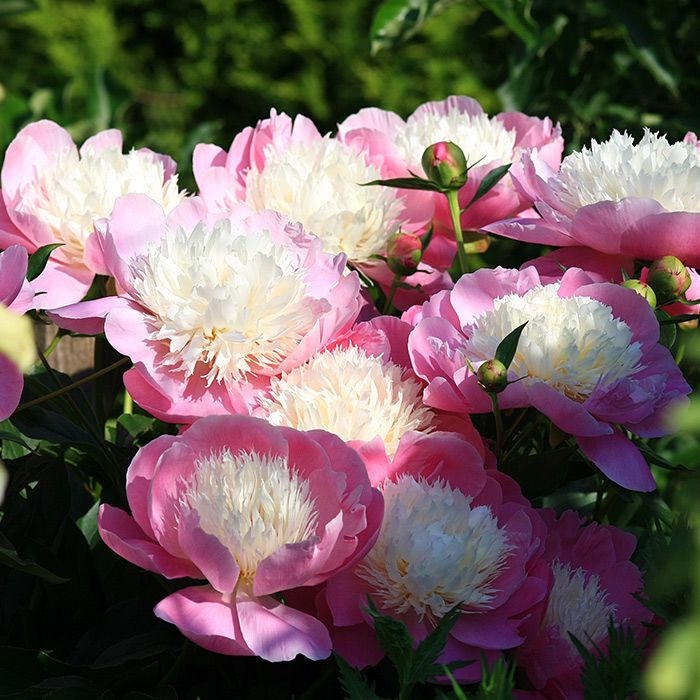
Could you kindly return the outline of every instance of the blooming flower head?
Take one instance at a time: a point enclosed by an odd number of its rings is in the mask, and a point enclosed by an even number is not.
[[[360,457],[339,439],[322,431],[302,433],[286,428],[273,427],[257,419],[243,416],[225,416],[200,419],[181,435],[160,437],[139,450],[127,472],[127,496],[132,515],[108,505],[101,505],[98,521],[100,533],[107,546],[130,562],[168,578],[188,577],[206,582],[181,589],[162,600],[154,609],[157,616],[178,626],[183,634],[208,650],[231,655],[256,655],[270,661],[292,660],[298,653],[317,660],[330,654],[330,640],[326,628],[317,619],[279,601],[286,590],[318,584],[364,555],[375,539],[382,512],[382,496],[371,487]]]
[[[143,407],[166,420],[187,421],[201,415],[228,413],[246,403],[245,392],[251,383],[264,384],[267,378],[296,367],[350,326],[360,309],[359,282],[355,273],[345,273],[345,255],[330,256],[321,250],[320,241],[275,213],[252,214],[244,207],[229,215],[210,216],[195,199],[182,204],[168,216],[150,199],[134,195],[118,200],[110,220],[99,233],[99,241],[122,295],[61,310],[64,318],[106,314],[105,331],[110,344],[137,363],[125,376],[126,387]]]
[[[403,620],[416,644],[426,637],[445,614],[458,604],[461,612],[438,663],[456,660],[476,662],[456,672],[462,682],[479,680],[481,653],[492,662],[502,650],[514,648],[524,641],[520,629],[531,608],[542,601],[547,589],[547,573],[539,558],[545,535],[544,526],[510,478],[494,470],[485,470],[481,458],[471,445],[458,435],[443,433],[416,438],[410,446],[404,445],[387,471],[370,470],[371,477],[383,493],[385,505],[384,517],[377,542],[361,562],[329,580],[324,594],[317,599],[324,620],[328,619],[335,651],[352,664],[360,667],[378,662],[382,655],[365,610],[368,594],[382,614]]]
[[[596,283],[578,269],[566,271],[560,282],[543,285],[534,267],[520,271],[499,269],[478,271],[461,278],[451,293],[442,293],[411,314],[416,327],[408,340],[414,371],[429,382],[423,397],[427,404],[444,410],[477,413],[491,411],[491,402],[467,364],[477,367],[494,357],[500,340],[526,321],[509,374],[512,383],[498,396],[501,408],[534,406],[562,430],[574,436],[583,452],[613,481],[633,490],[652,490],[656,484],[640,452],[614,424],[646,437],[667,434],[661,417],[666,406],[691,392],[669,351],[658,343],[659,327],[651,307],[639,294],[614,284]]]
[[[22,370],[27,370],[36,357],[31,320],[21,315],[33,306],[34,290],[26,279],[28,256],[26,250],[17,244],[0,253],[0,420],[4,420],[11,415],[19,403],[23,386]]]
[[[254,413],[276,425],[285,425],[301,430],[323,429],[335,434],[373,461],[378,461],[382,466],[395,455],[404,436],[415,433],[424,434],[446,430],[459,432],[474,445],[482,456],[486,454],[482,441],[468,419],[461,419],[435,412],[423,404],[422,397],[424,384],[413,372],[406,352],[407,338],[412,326],[393,317],[381,316],[367,322],[360,323],[303,364],[287,372],[272,378],[265,392],[258,399],[259,409]]]
[[[393,113],[369,107],[349,117],[339,125],[339,134],[346,142],[357,144],[374,156],[381,156],[391,177],[406,177],[410,171],[422,175],[421,157],[428,146],[441,142],[454,142],[464,153],[470,168],[467,181],[458,194],[462,207],[471,200],[486,173],[497,166],[518,161],[534,148],[553,169],[559,166],[563,144],[560,129],[549,120],[530,117],[518,112],[502,113],[490,118],[475,99],[459,96],[452,96],[442,101],[429,102],[422,105],[405,121]],[[515,191],[507,175],[497,186],[462,214],[463,230],[476,230],[488,224],[517,214],[531,206],[533,201]],[[449,267],[455,255],[456,247],[445,196],[431,195],[435,208],[435,232],[424,261],[441,269]]]
[[[650,621],[652,614],[634,597],[642,591],[641,571],[629,560],[636,546],[636,537],[615,527],[594,523],[587,525],[574,511],[567,511],[558,518],[552,510],[543,510],[541,514],[549,530],[544,556],[551,568],[552,582],[542,617],[517,653],[517,663],[525,669],[533,686],[553,700],[580,700],[584,697],[580,674],[583,661],[569,635],[573,635],[587,648],[606,647],[609,622],[630,626],[640,638],[642,633],[642,623]]]
[[[116,199],[129,193],[146,194],[170,212],[185,196],[178,188],[174,162],[170,158],[145,149],[122,153],[122,135],[117,129],[103,131],[88,139],[78,151],[69,133],[52,121],[43,120],[31,124],[20,131],[7,150],[1,176],[2,190],[0,197],[0,245],[20,244],[30,252],[43,245],[58,243],[62,246],[54,251],[45,270],[33,286],[43,294],[37,300],[43,308],[52,309],[78,301],[85,295],[96,273],[106,274],[104,259],[90,240],[95,220],[110,215]]]
[[[669,142],[665,136],[647,130],[636,144],[632,136],[614,131],[606,142],[592,141],[591,145],[564,158],[559,169],[543,161],[536,153],[525,155],[511,173],[520,191],[531,198],[542,218],[513,220],[487,226],[486,230],[520,240],[559,246],[579,246],[592,249],[606,255],[651,260],[672,254],[687,264],[696,267],[700,266],[700,249],[697,244],[697,233],[700,223],[700,147],[688,137],[682,142]]]

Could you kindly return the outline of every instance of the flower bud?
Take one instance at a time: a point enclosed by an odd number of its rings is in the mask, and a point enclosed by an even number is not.
[[[465,156],[461,148],[456,144],[452,142],[441,141],[430,146],[424,151],[421,162],[427,177],[442,187],[454,190],[461,188],[467,182],[467,165]]]
[[[505,389],[508,383],[507,373],[507,369],[503,363],[496,359],[492,359],[483,363],[477,371],[477,377],[478,383],[486,392],[493,393],[500,393]]]
[[[690,274],[684,264],[674,256],[665,256],[653,262],[649,269],[647,282],[654,290],[659,299],[665,302],[680,296],[684,294],[690,286],[691,282]]]
[[[416,272],[422,257],[423,247],[421,239],[415,234],[399,231],[390,238],[387,245],[387,264],[389,268],[394,274],[402,276],[410,275]]]
[[[657,298],[655,292],[649,285],[644,283],[637,279],[628,279],[621,284],[621,286],[633,290],[645,298],[652,308],[656,308],[657,302]]]

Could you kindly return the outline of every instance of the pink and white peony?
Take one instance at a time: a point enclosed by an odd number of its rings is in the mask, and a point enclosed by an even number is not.
[[[535,149],[539,156],[553,168],[559,167],[563,145],[560,128],[547,119],[530,117],[518,112],[508,112],[489,117],[475,99],[461,96],[452,96],[446,99],[423,104],[405,121],[394,113],[374,108],[364,108],[339,124],[339,137],[349,144],[356,144],[371,156],[383,158],[385,177],[406,177],[411,172],[422,174],[421,158],[425,149],[434,142],[449,141],[456,143],[467,157],[468,165],[475,165],[470,169],[467,182],[459,193],[460,204],[464,206],[471,200],[486,173],[499,165],[516,162]],[[507,176],[462,215],[462,226],[465,231],[481,229],[488,224],[516,215],[532,206],[532,200],[516,190]],[[424,258],[425,262],[441,269],[449,267],[457,251],[446,199],[441,195],[432,195],[435,208],[435,234]]]
[[[672,254],[693,267],[700,267],[700,247],[697,242],[700,222],[700,147],[688,137],[682,142],[670,143],[666,137],[646,130],[642,139],[636,144],[632,136],[614,131],[606,142],[592,141],[591,145],[564,158],[559,169],[536,154],[524,154],[520,163],[513,167],[511,174],[520,192],[533,200],[541,218],[514,219],[484,226],[487,231],[519,240],[549,245],[592,249],[608,256],[623,256],[634,259],[651,260]]]
[[[377,663],[383,656],[366,609],[368,594],[382,614],[403,620],[417,645],[450,609],[461,602],[461,612],[438,663],[460,660],[476,662],[454,672],[463,683],[480,679],[482,653],[492,662],[505,650],[515,648],[525,640],[521,632],[533,608],[540,604],[547,592],[549,575],[540,555],[546,534],[544,524],[522,495],[516,483],[504,474],[483,468],[483,460],[472,445],[458,435],[443,433],[425,436],[413,435],[401,445],[390,466],[384,473],[369,466],[372,482],[382,490],[385,506],[384,517],[377,542],[367,555],[353,567],[329,579],[325,589],[316,597],[322,619],[328,621],[335,651],[357,668]]]
[[[241,416],[201,418],[180,436],[161,436],[138,451],[127,472],[127,495],[132,515],[106,504],[100,507],[98,526],[103,540],[110,548],[130,562],[171,579],[185,577],[205,581],[200,585],[188,586],[164,598],[154,609],[157,616],[176,625],[184,635],[206,649],[229,655],[255,655],[270,661],[289,660],[300,654],[316,660],[327,657],[332,649],[328,631],[319,620],[278,600],[286,590],[319,584],[363,556],[375,541],[382,514],[382,496],[371,487],[360,457],[337,438],[322,431],[303,433],[287,428],[273,427],[257,419]]]
[[[171,158],[143,149],[122,153],[122,134],[115,129],[100,132],[90,138],[78,149],[67,131],[52,121],[42,120],[24,127],[8,147],[1,174],[0,211],[0,246],[20,244],[30,253],[47,244],[58,243],[63,245],[53,252],[45,270],[34,282],[35,289],[43,294],[36,301],[43,309],[52,309],[79,301],[88,290],[96,273],[105,274],[104,262],[99,250],[93,247],[91,237],[95,220],[110,215],[117,198],[128,193],[147,194],[169,212],[183,199],[185,193],[178,189],[175,163]]]
[[[272,210],[280,212],[320,238],[325,251],[331,254],[344,253],[350,263],[361,267],[365,273],[387,287],[393,278],[385,263],[372,257],[384,253],[389,238],[401,228],[411,231],[423,229],[432,218],[432,200],[418,192],[418,197],[393,189],[374,186],[364,187],[360,184],[385,177],[387,172],[382,158],[373,156],[355,144],[346,143],[341,139],[321,135],[311,120],[301,115],[294,118],[272,111],[270,117],[244,130],[235,137],[228,152],[212,144],[199,144],[194,150],[193,169],[202,197],[210,210],[226,212],[243,203],[255,211]],[[422,284],[426,294],[451,286],[448,276],[428,269],[408,278],[408,284]]]
[[[22,365],[33,362],[36,356],[31,323],[21,317],[34,304],[34,290],[26,279],[28,256],[26,250],[17,244],[0,253],[0,309],[2,316],[0,335],[0,420],[4,420],[10,416],[18,406],[24,384],[22,374]],[[30,342],[23,339],[26,334]]]
[[[566,511],[558,519],[552,510],[543,510],[541,514],[549,530],[544,556],[551,568],[553,578],[543,618],[516,653],[518,665],[525,669],[533,686],[551,700],[583,700],[584,696],[580,674],[583,661],[568,635],[573,635],[590,650],[594,644],[605,649],[610,618],[618,625],[623,624],[632,628],[640,639],[643,635],[643,623],[651,621],[652,613],[635,598],[643,591],[642,572],[629,560],[636,547],[636,537],[615,527],[594,523],[587,525],[574,511]]]
[[[361,307],[358,275],[345,271],[345,256],[324,254],[320,241],[276,212],[253,214],[244,206],[229,214],[210,215],[196,198],[183,203],[167,216],[160,206],[144,196],[132,195],[117,200],[111,220],[100,225],[99,240],[107,265],[121,292],[119,296],[83,303],[60,310],[63,324],[77,329],[94,327],[94,316],[105,316],[105,333],[112,346],[132,359],[136,366],[125,374],[124,383],[136,402],[161,419],[185,423],[203,415],[248,412],[254,386],[264,385],[273,376],[297,367],[351,326]]]
[[[499,342],[514,329],[527,321],[508,375],[511,380],[520,379],[499,394],[499,405],[504,409],[534,406],[564,432],[574,436],[581,450],[608,478],[629,489],[649,492],[656,486],[646,461],[621,428],[646,438],[668,434],[663,421],[664,409],[691,392],[670,352],[658,343],[659,325],[647,301],[631,290],[613,284],[592,282],[589,276],[576,269],[567,270],[560,282],[543,285],[534,267],[520,271],[497,268],[464,275],[450,293],[440,293],[409,316],[416,325],[408,341],[414,371],[429,382],[423,397],[428,405],[447,411],[474,413],[491,412],[491,399],[479,386],[466,361],[476,367],[494,357]]]

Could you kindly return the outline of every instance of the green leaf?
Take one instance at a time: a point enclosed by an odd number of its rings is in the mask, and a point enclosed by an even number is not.
[[[18,14],[29,12],[37,8],[37,3],[33,0],[0,0],[0,17],[7,17]]]
[[[445,665],[442,666],[444,675],[450,680],[451,686],[454,694],[455,700],[468,700],[466,695],[454,677],[450,669]]]
[[[381,700],[381,698],[375,694],[361,673],[357,670],[353,668],[338,654],[334,654],[340,673],[340,681],[345,693],[346,700]]]
[[[507,174],[511,166],[510,163],[495,168],[488,172],[479,185],[475,194],[466,206],[461,209],[462,213],[466,211],[471,205],[486,194]]]
[[[55,249],[62,246],[62,243],[52,243],[38,248],[29,258],[27,272],[27,280],[31,281],[35,279],[44,271],[50,255]]]
[[[152,429],[156,421],[153,417],[140,414],[121,414],[117,420],[118,424],[122,426],[129,434],[133,439]]]
[[[496,350],[495,359],[499,361],[508,369],[515,355],[520,337],[524,329],[528,322],[527,321],[511,331],[504,339],[503,337]]]
[[[375,180],[364,183],[358,183],[362,186],[372,186],[381,185],[394,188],[427,191],[442,192],[442,188],[434,182],[426,179],[414,177],[408,178],[395,178],[383,180]]]
[[[413,654],[413,661],[411,667],[411,680],[412,684],[425,682],[441,672],[441,668],[434,665],[437,659],[443,651],[449,634],[460,615],[460,603],[448,611],[435,628],[419,645]]]
[[[515,34],[524,42],[528,49],[534,49],[539,41],[537,25],[529,14],[530,0],[480,0],[480,3],[494,14]]]
[[[474,697],[474,700],[509,700],[513,697],[515,666],[509,663],[502,657],[496,660],[490,668],[484,655],[482,653],[482,676],[477,693]]]
[[[671,348],[675,342],[677,333],[676,321],[671,320],[672,317],[666,312],[661,309],[656,309],[655,312],[656,318],[660,325],[660,332],[659,343],[665,347]]]
[[[57,575],[31,560],[21,558],[10,541],[5,536],[0,533],[0,563],[11,568],[18,570],[26,574],[38,577],[46,581],[50,584],[58,584],[67,582],[69,579]]]
[[[100,503],[98,499],[93,505],[83,516],[76,521],[76,524],[83,534],[91,550],[101,541],[100,538],[97,525],[97,519]]]
[[[370,30],[371,54],[376,55],[380,50],[393,47],[408,40],[420,30],[427,20],[440,14],[459,0],[384,0],[377,10]]]
[[[373,619],[378,641],[397,671],[402,690],[408,682],[411,676],[411,669],[413,658],[413,652],[412,639],[405,624],[401,621],[382,615],[377,609],[370,597],[368,595],[368,612]]]

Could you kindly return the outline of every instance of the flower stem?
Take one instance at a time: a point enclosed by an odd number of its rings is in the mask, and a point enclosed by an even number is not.
[[[503,438],[503,421],[501,412],[498,403],[497,393],[490,392],[490,396],[492,404],[496,428],[496,437],[495,454],[498,461],[500,456]]]
[[[123,357],[118,361],[68,385],[61,387],[54,391],[22,404],[16,409],[15,413],[40,404],[46,401],[50,400],[67,393],[76,388],[92,381],[130,362],[129,357]]]
[[[401,279],[400,275],[396,274],[393,279],[391,285],[390,289],[383,308],[383,314],[389,314],[392,308],[394,298],[399,284]]]
[[[133,414],[133,399],[127,390],[125,388],[124,392],[123,411],[124,414]]]
[[[58,345],[60,341],[63,336],[62,332],[59,330],[55,335],[48,346],[44,351],[44,357],[48,358]]]
[[[463,275],[468,271],[468,265],[467,256],[464,245],[463,233],[461,225],[460,214],[460,207],[458,197],[458,190],[450,190],[445,193],[448,201],[452,223],[457,243],[457,248],[460,270]]]

